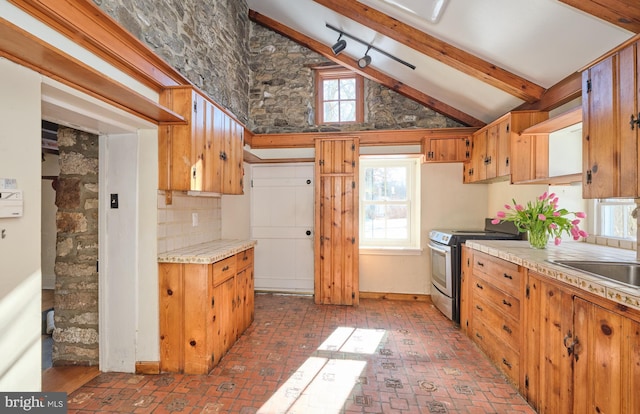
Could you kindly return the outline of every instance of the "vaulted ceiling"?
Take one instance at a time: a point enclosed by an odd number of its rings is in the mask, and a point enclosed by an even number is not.
[[[480,126],[517,107],[534,107],[545,109],[577,98],[580,88],[578,71],[602,55],[640,32],[640,1],[629,0],[448,0],[440,19],[436,23],[409,11],[430,1],[422,0],[248,0],[251,19],[317,52],[332,60],[466,125]],[[347,33],[345,50],[336,56],[330,47],[337,41],[339,33],[329,28],[327,24]],[[358,67],[357,60],[365,54],[367,46],[352,40],[349,35],[375,47],[367,53],[372,57],[371,64],[364,68]],[[375,50],[379,50],[414,65],[413,69]]]

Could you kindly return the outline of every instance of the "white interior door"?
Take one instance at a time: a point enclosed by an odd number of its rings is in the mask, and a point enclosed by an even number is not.
[[[258,242],[255,251],[255,290],[313,293],[314,284],[313,246],[314,200],[313,163],[285,165],[255,165],[251,167],[252,188],[251,209],[251,228],[252,238]]]

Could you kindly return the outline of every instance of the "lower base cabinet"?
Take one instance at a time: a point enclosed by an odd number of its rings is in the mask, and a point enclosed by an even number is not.
[[[461,328],[471,337],[499,369],[503,371],[538,413],[629,413],[640,413],[640,312],[606,299],[566,285],[529,269],[518,272],[516,265],[478,251],[465,254],[473,259],[470,279],[468,265],[462,269],[466,272],[462,292],[466,295]],[[522,291],[518,291],[518,278],[522,278]]]
[[[159,264],[160,352],[160,371],[193,374],[208,374],[253,321],[254,307],[253,249],[249,249],[212,264],[163,263]]]

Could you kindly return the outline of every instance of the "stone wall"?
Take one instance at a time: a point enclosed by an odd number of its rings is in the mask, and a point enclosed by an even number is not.
[[[56,275],[55,298],[55,322],[53,356],[53,365],[97,365],[99,360],[98,321],[98,136],[67,128],[59,127],[58,136],[60,173],[56,185],[56,204],[58,211],[56,216],[57,234],[55,271]]]
[[[248,8],[246,0],[153,0],[93,0],[97,5],[135,36],[146,44],[157,54],[189,80],[205,92],[217,103],[230,111],[242,122],[246,124],[248,119],[248,97],[249,83],[247,42],[249,34]]]
[[[361,124],[329,125],[320,126],[310,121],[315,108],[314,95],[314,79],[312,66],[330,62],[322,56],[258,24],[251,23],[249,46],[251,54],[250,59],[249,128],[255,133],[283,133],[327,131],[350,131],[380,129],[429,128],[458,127],[462,125],[375,82],[365,79],[365,122]]]

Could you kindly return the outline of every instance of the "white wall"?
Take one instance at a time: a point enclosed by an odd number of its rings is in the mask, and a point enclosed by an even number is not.
[[[0,231],[4,233],[4,238],[0,236],[0,353],[0,391],[39,391],[41,386],[41,248],[40,244],[41,204],[40,78],[38,74],[0,58],[0,123],[4,126],[0,130],[0,178],[13,178],[17,180],[18,189],[23,190],[24,212],[21,218],[0,218]]]
[[[221,207],[222,213],[221,222],[223,239],[249,239],[251,234],[250,225],[250,196],[251,192],[250,185],[251,185],[250,168],[248,164],[244,163],[244,195],[223,195]]]
[[[422,251],[416,255],[378,255],[360,254],[360,291],[367,292],[422,294],[429,294],[431,283],[429,254],[426,246],[429,231],[436,228],[481,229],[484,225],[488,195],[487,184],[462,184],[462,163],[425,163],[421,169],[421,239]]]

